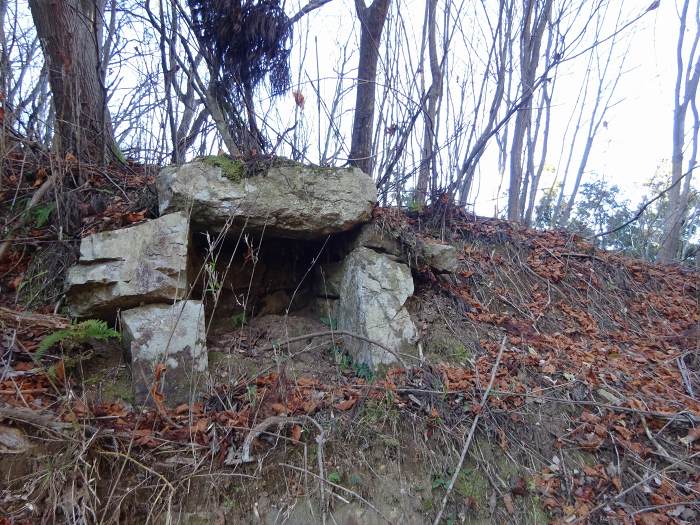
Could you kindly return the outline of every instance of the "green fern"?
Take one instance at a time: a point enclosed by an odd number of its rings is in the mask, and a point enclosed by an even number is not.
[[[105,321],[90,319],[85,321],[72,325],[65,329],[54,332],[45,337],[41,342],[38,347],[35,355],[37,359],[41,359],[48,350],[59,343],[68,343],[72,345],[80,344],[91,340],[105,341],[111,338],[121,339],[121,335],[116,331],[109,327]]]

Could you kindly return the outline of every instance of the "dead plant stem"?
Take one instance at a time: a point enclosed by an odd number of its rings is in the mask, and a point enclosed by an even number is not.
[[[495,362],[493,367],[488,385],[482,397],[478,412],[475,416],[461,452],[460,458],[442,500],[440,509],[432,525],[439,525],[441,519],[447,504],[448,499],[453,489],[462,467],[481,415],[485,407],[497,373],[508,336],[504,336]]]
[[[585,515],[580,517],[573,521],[570,525],[575,525],[584,522],[592,515],[615,501],[620,499],[632,491],[656,477],[660,474],[684,462],[689,461],[700,455],[700,452],[697,452],[686,458],[679,459],[675,462],[668,465],[660,470],[652,472],[651,474],[643,478],[636,483],[632,485],[610,499],[601,503],[592,509]]]
[[[356,492],[343,486],[325,479],[323,482],[331,486],[341,490],[353,496],[366,505],[385,521],[390,524],[393,523],[371,503]],[[313,476],[318,478],[318,475],[305,469],[285,463],[279,463],[280,466],[301,472],[305,472]]]
[[[364,341],[379,347],[394,356],[403,368],[408,368],[405,362],[398,353],[390,349],[385,345],[379,342],[358,334],[343,330],[334,330],[332,331],[327,331],[315,332],[290,338],[286,340],[258,349],[261,352],[272,350],[280,346],[307,339],[326,336],[343,335]]]

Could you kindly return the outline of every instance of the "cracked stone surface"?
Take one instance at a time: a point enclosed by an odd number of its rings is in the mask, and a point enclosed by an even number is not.
[[[156,365],[161,362],[166,367],[161,386],[165,399],[165,403],[172,406],[195,401],[205,385],[205,377],[208,367],[208,357],[205,344],[205,312],[201,301],[186,300],[170,304],[158,304],[148,305],[121,312],[123,342],[131,359],[132,380],[136,404],[143,404],[151,401],[149,391],[154,382],[154,374]]]
[[[270,168],[266,174],[233,181],[225,177],[221,168],[199,161],[194,161],[184,165],[168,167],[160,172],[157,182],[160,212],[191,210],[192,223],[199,229],[215,232],[221,231],[231,223],[234,231],[243,227],[253,231],[265,230],[266,234],[278,237],[312,239],[348,230],[359,224],[369,222],[376,197],[376,188],[371,178],[356,168],[319,168],[291,165]]]
[[[352,251],[343,262],[338,304],[336,309],[338,329],[345,330],[378,342],[397,352],[411,351],[417,338],[417,331],[405,306],[406,300],[415,292],[411,272],[408,266],[395,260],[389,255],[364,247],[359,247]],[[355,362],[362,363],[374,368],[378,365],[396,362],[395,357],[376,345],[353,338],[346,338],[345,345]]]
[[[66,282],[66,302],[73,317],[97,317],[114,318],[118,310],[150,303],[167,303],[185,296],[187,281],[187,256],[189,240],[189,223],[185,213],[174,213],[128,228],[95,234],[82,239],[79,262],[69,270]]]
[[[448,244],[431,241],[421,241],[418,245],[418,251],[420,259],[438,272],[443,273],[453,273],[457,271],[459,262],[457,257],[458,253],[455,247]]]

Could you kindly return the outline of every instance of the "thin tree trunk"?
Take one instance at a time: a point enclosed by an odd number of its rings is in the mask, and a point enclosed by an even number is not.
[[[551,115],[551,99],[552,95],[549,91],[547,81],[543,85],[542,98],[543,110],[545,114],[545,120],[542,139],[542,150],[539,164],[536,171],[533,175],[529,193],[529,198],[524,218],[524,222],[527,226],[531,225],[541,177],[544,170],[548,148],[549,134]],[[554,84],[555,78],[552,82],[552,91],[554,88]]]
[[[467,204],[467,200],[472,186],[478,163],[483,153],[486,142],[490,139],[493,128],[496,123],[498,115],[506,90],[506,72],[508,65],[508,54],[511,49],[512,3],[506,4],[505,0],[500,0],[498,22],[494,31],[492,46],[489,55],[489,61],[495,65],[493,75],[496,79],[496,84],[489,111],[487,123],[479,136],[476,140],[472,149],[468,148],[457,177],[459,189],[459,203],[462,207]],[[481,104],[482,94],[491,76],[486,74],[482,80],[479,98],[477,102],[477,110]],[[474,118],[469,135],[474,136],[476,131],[477,119]],[[473,157],[469,154],[473,151],[479,152]],[[512,75],[508,75],[509,83],[512,79]],[[467,144],[471,144],[471,138]]]
[[[369,7],[365,6],[364,0],[355,0],[356,12],[361,25],[360,54],[354,120],[353,125],[352,140],[349,158],[350,163],[359,168],[364,172],[371,175],[373,168],[373,160],[371,156],[374,121],[377,67],[379,52],[379,46],[389,6],[390,0],[374,0]]]
[[[29,0],[30,9],[49,69],[49,78],[55,111],[56,129],[54,136],[54,145],[60,155],[73,154],[83,161],[100,164],[112,159],[117,150],[114,141],[112,125],[106,103],[106,91],[101,81],[101,67],[100,55],[104,0]]]
[[[691,101],[695,98],[700,78],[700,53],[694,66],[692,62],[700,37],[700,32],[696,32],[686,68],[683,59],[683,49],[689,0],[685,0],[681,15],[679,36],[676,53],[677,75],[674,96],[673,142],[671,164],[672,186],[669,192],[669,206],[664,226],[664,233],[659,253],[659,261],[666,263],[671,262],[677,257],[680,245],[681,232],[686,212],[688,196],[685,188],[689,188],[689,181],[682,187],[680,179],[684,176],[683,169],[683,157],[685,121],[688,107]],[[698,140],[696,135],[693,140]],[[688,172],[687,177],[692,177]]]
[[[541,10],[536,10],[539,0],[528,0],[526,4],[526,11],[523,17],[520,57],[521,69],[521,83],[522,103],[515,120],[510,162],[510,175],[508,199],[508,220],[515,221],[520,220],[523,204],[521,200],[521,196],[523,177],[523,154],[525,137],[531,123],[533,87],[540,56],[539,53],[545,28],[551,13],[552,0],[542,0]]]
[[[418,179],[416,189],[416,202],[425,205],[427,198],[429,177],[434,159],[434,153],[433,149],[437,114],[437,103],[442,94],[443,72],[437,57],[436,32],[436,14],[437,0],[429,0],[426,16],[428,49],[432,83],[428,91],[426,104],[424,106],[424,118],[425,124]]]

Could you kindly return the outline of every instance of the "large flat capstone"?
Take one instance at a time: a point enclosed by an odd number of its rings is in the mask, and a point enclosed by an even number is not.
[[[197,228],[209,231],[220,231],[231,226],[234,230],[243,228],[285,238],[313,239],[348,230],[359,224],[369,221],[376,198],[376,188],[371,178],[356,168],[320,168],[298,165],[282,165],[270,167],[265,174],[249,177],[241,177],[240,173],[232,173],[210,162],[198,160],[179,166],[167,167],[160,172],[157,182],[160,212],[191,211],[191,218]]]
[[[165,365],[165,370],[162,375],[159,390],[165,397],[165,403],[172,406],[195,401],[203,388],[208,367],[208,357],[205,344],[205,312],[201,301],[186,300],[169,305],[163,304],[148,305],[121,312],[123,342],[131,356],[132,380],[136,404],[152,402],[150,390],[154,384],[156,367],[159,363]]]
[[[117,311],[148,303],[167,303],[183,297],[187,290],[187,256],[189,237],[189,223],[186,214],[177,212],[129,228],[94,234],[81,240],[79,263],[69,270],[66,282],[66,296],[71,315],[77,317],[114,317]]]
[[[405,305],[407,299],[413,294],[414,286],[410,269],[407,265],[397,261],[392,256],[364,247],[358,247],[349,254],[342,263],[342,275],[336,311],[338,329],[347,331],[380,343],[396,352],[405,352],[412,348],[417,338],[417,332]],[[366,341],[348,337],[345,341],[346,347],[355,361],[373,368],[381,364],[388,364],[396,361],[396,357],[378,346]]]

